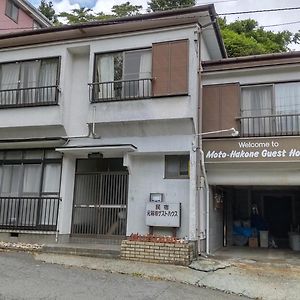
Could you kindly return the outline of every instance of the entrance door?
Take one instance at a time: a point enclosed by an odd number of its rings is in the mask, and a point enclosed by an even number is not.
[[[127,199],[128,187],[128,173],[122,165],[118,169],[124,169],[117,171],[109,169],[116,169],[116,161],[110,160],[115,167],[107,169],[107,165],[111,165],[107,158],[104,164],[106,167],[103,166],[104,158],[100,161],[94,160],[94,164],[89,162],[82,168],[77,163],[77,170],[75,178],[75,187],[73,211],[72,228],[71,234],[78,235],[105,237],[124,237],[126,233]],[[106,171],[98,171],[100,168]]]

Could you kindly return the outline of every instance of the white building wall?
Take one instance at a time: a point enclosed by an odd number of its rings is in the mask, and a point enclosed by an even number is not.
[[[76,158],[68,155],[64,155],[63,160],[62,168],[61,183],[61,191],[60,193],[62,200],[60,204],[58,220],[58,230],[60,235],[66,235],[70,234],[73,205],[73,198],[74,188],[75,174]]]
[[[184,237],[189,235],[189,179],[164,179],[164,155],[143,155],[141,156],[133,156],[130,159],[129,174],[128,211],[127,218],[127,236],[132,233],[147,234],[149,233],[149,228],[145,223],[146,203],[149,202],[150,193],[164,193],[164,202],[173,203],[181,203],[181,220],[182,222],[180,227],[177,232],[177,236]],[[170,235],[172,234],[171,230],[166,233]]]
[[[115,144],[132,144],[136,146],[138,155],[131,157],[128,206],[128,218],[127,235],[134,232],[147,233],[148,229],[145,224],[145,206],[149,199],[150,192],[162,192],[165,196],[165,202],[182,202],[182,223],[177,235],[183,237],[187,236],[191,239],[197,239],[197,211],[195,187],[196,170],[194,153],[191,157],[191,180],[185,179],[164,179],[164,154],[186,154],[190,153],[196,130],[198,101],[197,86],[197,71],[199,59],[195,39],[195,32],[196,26],[186,26],[181,28],[172,28],[143,33],[133,33],[92,39],[88,42],[84,41],[71,41],[64,43],[37,45],[11,50],[0,50],[0,63],[14,61],[59,56],[61,61],[60,76],[60,89],[59,102],[57,106],[24,108],[0,110],[0,128],[5,126],[14,127],[28,127],[27,137],[36,137],[36,131],[32,128],[45,127],[44,131],[47,136],[47,128],[53,126],[61,126],[65,131],[64,136],[81,136],[87,134],[87,123],[96,123],[96,132],[100,139],[71,139],[69,144],[73,146]],[[94,58],[96,53],[101,53],[143,48],[151,48],[153,43],[170,41],[188,38],[189,44],[189,52],[188,95],[150,99],[145,100],[90,104],[88,85],[93,79]],[[76,156],[64,155],[62,168],[61,191],[62,200],[59,212],[59,234],[70,234],[73,198]],[[96,112],[94,119],[94,108]]]
[[[299,65],[287,65],[283,66],[277,66],[267,67],[253,68],[237,70],[228,70],[220,72],[215,72],[203,73],[202,80],[203,85],[221,84],[238,82],[242,85],[253,84],[290,81],[295,80],[299,80],[300,72]]]

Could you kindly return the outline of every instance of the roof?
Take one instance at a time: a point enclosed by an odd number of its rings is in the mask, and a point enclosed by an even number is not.
[[[42,27],[48,27],[53,26],[51,22],[40,12],[30,3],[26,0],[15,0],[16,4],[29,15]]]
[[[208,5],[198,6],[181,9],[150,13],[147,14],[100,21],[91,22],[72,25],[68,25],[38,29],[33,31],[25,31],[1,35],[0,45],[0,49],[21,46],[69,40],[73,40],[115,34],[122,34],[128,32],[136,32],[149,29],[155,29],[193,24],[197,23],[201,26],[209,24],[213,28],[213,32],[215,36],[216,44],[222,56],[227,57],[226,52],[221,35],[219,27],[216,21],[216,14],[214,5]]]
[[[292,64],[296,64],[300,63],[300,51],[292,51],[290,52],[277,53],[269,54],[256,55],[246,56],[242,57],[228,58],[218,60],[202,61],[203,73],[213,72],[252,68],[260,67],[275,66]]]

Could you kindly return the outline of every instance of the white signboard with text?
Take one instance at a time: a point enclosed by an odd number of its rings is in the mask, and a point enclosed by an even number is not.
[[[180,227],[180,223],[181,207],[180,203],[155,203],[149,202],[151,203],[147,203],[146,210],[146,225],[149,226],[172,227]]]
[[[203,141],[203,145],[205,156],[205,163],[224,162],[262,162],[271,161],[275,162],[296,161],[300,160],[300,137],[282,137],[280,138],[257,138],[229,139],[207,140]]]

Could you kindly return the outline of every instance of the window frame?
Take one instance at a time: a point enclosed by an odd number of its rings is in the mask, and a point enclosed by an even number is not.
[[[164,179],[190,179],[190,155],[188,154],[183,154],[181,155],[165,155],[164,158]],[[177,175],[169,175],[167,172],[167,168],[168,160],[172,160],[170,159],[177,159]],[[181,169],[181,166],[183,162],[186,163],[187,161],[187,172],[188,174],[181,175],[180,173]]]
[[[18,24],[19,15],[19,11],[20,9],[17,5],[13,0],[6,0],[5,15],[13,21]],[[13,10],[14,8],[17,9],[17,15],[15,20],[13,17]]]
[[[93,85],[101,83],[111,82],[116,83],[121,83],[124,81],[125,59],[125,54],[129,52],[131,53],[136,52],[149,51],[150,54],[151,52],[151,60],[152,58],[152,47],[141,47],[143,48],[138,48],[122,49],[114,51],[98,52],[94,52],[93,69],[92,84],[88,84],[93,88],[90,94],[90,102],[93,103],[109,102],[122,101],[130,101],[140,99],[151,98],[152,96],[152,87],[150,91],[150,96],[140,98],[138,97],[127,97],[129,98],[123,97],[119,98],[115,97],[103,98],[98,99],[95,94],[96,93],[95,89]],[[112,55],[110,56],[118,55],[119,53],[122,57],[122,79],[120,80],[106,81],[98,81],[97,70],[97,66],[99,57],[107,55]],[[150,80],[152,80],[152,63],[151,65],[151,75],[149,79]],[[115,74],[115,68],[114,70],[114,76]]]
[[[43,106],[47,106],[58,105],[59,99],[59,87],[61,71],[61,56],[51,56],[47,57],[44,57],[32,58],[24,60],[19,60],[0,62],[0,81],[1,79],[1,67],[4,65],[16,63],[14,64],[21,64],[29,62],[40,61],[42,65],[42,62],[47,60],[56,59],[57,64],[56,77],[55,83],[56,89],[54,97],[55,101],[50,101],[40,102],[42,101],[31,103],[24,103],[18,104],[20,103],[10,104],[1,104],[1,101],[0,104],[0,109],[13,108],[22,108],[26,107]],[[18,78],[19,78],[18,81],[17,85],[19,86],[15,89],[19,94],[22,90],[20,86],[20,77],[21,69],[20,67]],[[0,93],[6,91],[11,89],[2,89],[1,86],[1,80],[0,82]],[[37,89],[42,87],[37,86]]]
[[[39,189],[39,195],[36,197],[59,197],[60,193],[61,185],[61,181],[62,163],[63,155],[59,158],[47,158],[47,151],[55,151],[55,149],[49,148],[32,148],[28,149],[4,149],[0,151],[3,155],[0,159],[0,166],[11,165],[15,166],[34,165],[41,165],[41,175]],[[51,164],[55,165],[60,164],[60,178],[58,190],[57,192],[44,192],[43,187],[44,181],[43,181],[45,174],[45,166],[49,165]],[[42,153],[41,158],[26,158],[25,156],[27,152],[33,152],[35,151],[41,151]],[[21,158],[6,158],[8,153],[13,151],[21,152]],[[21,182],[24,180],[24,170],[22,170]],[[3,178],[1,178],[0,183],[0,188],[2,188],[2,182]]]
[[[299,130],[300,110],[296,103],[298,103],[298,94],[296,93],[287,102],[285,97],[289,96],[289,93],[281,95],[279,86],[287,85],[284,89],[293,91],[294,89],[297,90],[300,88],[300,80],[292,80],[290,81],[284,81],[268,82],[256,84],[246,84],[240,86],[240,92],[241,96],[240,101],[240,118],[239,116],[242,136],[247,137],[272,136],[280,136],[299,135]],[[243,90],[255,90],[261,87],[270,88],[270,99],[268,102],[268,98],[261,100],[267,103],[266,108],[260,106],[260,110],[258,113],[258,109],[255,109],[255,102],[253,101],[254,105],[250,104],[249,106],[251,109],[244,110],[245,106],[243,101]],[[292,108],[289,113],[288,110],[291,105],[290,101],[291,99],[293,110]],[[289,88],[289,85],[294,85],[294,87]],[[285,99],[285,101],[281,103],[281,99]]]
[[[242,100],[243,102],[242,92],[243,88],[251,88],[262,87],[266,87],[270,86],[272,89],[271,94],[272,92],[271,105],[271,110],[272,114],[270,115],[277,115],[276,112],[276,95],[275,93],[276,85],[284,84],[288,84],[297,83],[300,85],[300,81],[298,80],[294,80],[290,81],[284,81],[270,82],[255,84],[249,84],[241,85],[240,88],[241,101],[240,102],[240,116],[243,117],[242,112]],[[300,110],[299,113],[300,115]]]

